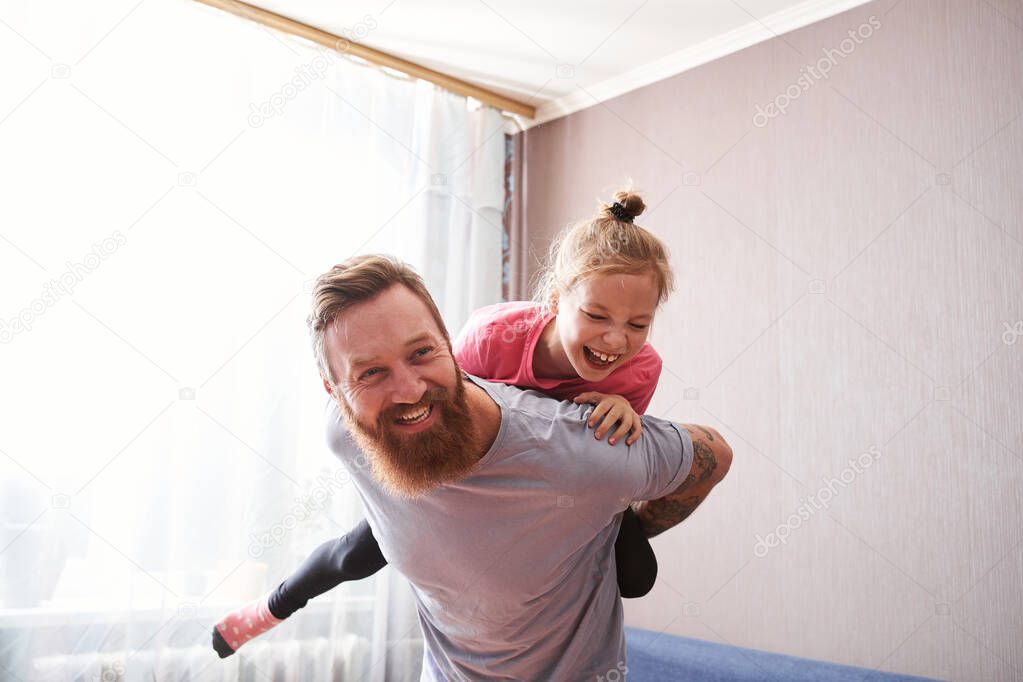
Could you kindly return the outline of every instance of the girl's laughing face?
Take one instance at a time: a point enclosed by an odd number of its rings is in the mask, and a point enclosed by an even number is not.
[[[557,306],[557,330],[564,353],[579,377],[592,382],[603,380],[612,372],[633,358],[646,342],[658,303],[658,290],[652,273],[629,274],[610,273],[596,275],[580,282],[568,293],[560,297]]]

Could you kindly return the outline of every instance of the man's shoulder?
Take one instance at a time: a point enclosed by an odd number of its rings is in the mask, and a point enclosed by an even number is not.
[[[544,419],[548,421],[561,418],[583,419],[583,415],[591,405],[579,405],[572,402],[559,400],[537,390],[520,388],[512,384],[488,380],[466,373],[468,379],[485,390],[503,411],[525,419],[534,418]]]
[[[524,420],[536,420],[552,423],[558,421],[566,421],[584,426],[589,414],[596,406],[588,403],[577,404],[569,400],[559,400],[535,389],[523,389],[511,384],[486,380],[467,373],[469,380],[483,388],[498,404],[504,412],[511,414],[513,418],[520,418]],[[671,422],[661,418],[644,414],[639,417],[646,425],[669,426]]]
[[[345,424],[344,420],[337,402],[333,399],[328,399],[323,411],[325,422],[325,434],[327,446],[332,453],[343,461],[360,452]]]
[[[692,447],[684,428],[664,419],[648,415],[640,415],[644,430],[640,439],[628,447],[623,443],[611,444],[608,437],[597,440],[587,422],[594,405],[555,400],[534,390],[526,390],[469,376],[469,380],[487,392],[501,408],[502,422],[499,449],[506,454],[522,452],[543,453],[536,461],[548,474],[563,482],[585,481],[588,488],[601,493],[615,491],[613,497],[633,495],[632,499],[652,499],[654,493],[665,489],[679,477],[687,475],[692,461]]]

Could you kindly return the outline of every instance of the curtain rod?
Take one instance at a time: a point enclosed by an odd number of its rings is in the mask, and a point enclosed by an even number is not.
[[[506,111],[521,115],[531,119],[535,117],[535,107],[414,63],[341,37],[275,13],[238,0],[194,0],[199,2],[256,22],[271,28],[309,40],[324,47],[359,57],[377,65],[390,68],[432,83],[459,95],[472,97],[482,103]]]

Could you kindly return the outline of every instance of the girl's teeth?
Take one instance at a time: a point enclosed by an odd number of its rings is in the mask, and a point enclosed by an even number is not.
[[[606,364],[610,364],[618,359],[619,355],[608,355],[595,351],[591,349],[587,348],[588,351],[597,359],[601,362]]]

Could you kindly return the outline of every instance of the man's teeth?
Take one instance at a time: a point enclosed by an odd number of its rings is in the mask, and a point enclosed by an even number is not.
[[[586,350],[597,360],[605,364],[610,364],[616,361],[622,354],[609,355],[601,352],[599,352],[587,347]]]
[[[429,415],[431,408],[429,405],[413,413],[408,413],[404,415],[398,416],[397,421],[408,424],[421,421]]]

